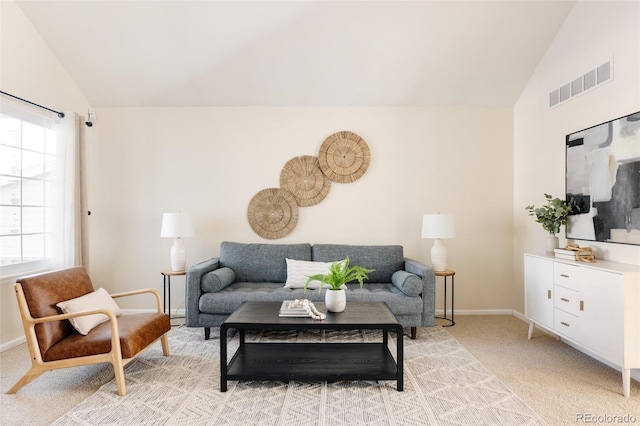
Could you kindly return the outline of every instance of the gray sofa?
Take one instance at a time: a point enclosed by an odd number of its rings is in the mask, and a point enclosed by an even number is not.
[[[251,244],[232,242],[221,242],[220,256],[200,263],[187,269],[185,312],[187,327],[204,327],[205,339],[209,339],[210,327],[219,327],[229,315],[245,301],[280,301],[290,299],[309,299],[315,302],[323,302],[325,291],[284,288],[287,278],[287,259],[318,262],[331,262],[343,260],[348,256],[352,265],[359,265],[374,270],[361,289],[357,282],[347,284],[347,310],[349,301],[374,302],[385,302],[403,326],[411,328],[411,337],[416,338],[416,327],[434,325],[435,303],[435,277],[432,267],[404,257],[402,245],[384,245],[370,246],[323,244]]]

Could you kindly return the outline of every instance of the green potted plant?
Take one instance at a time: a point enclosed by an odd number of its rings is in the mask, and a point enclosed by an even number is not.
[[[368,274],[375,271],[372,269],[368,269],[357,265],[349,266],[349,257],[344,260],[335,262],[330,266],[328,274],[316,274],[308,277],[304,287],[305,292],[310,282],[315,281],[321,282],[319,293],[323,287],[328,287],[325,296],[325,303],[329,311],[334,312],[342,312],[346,306],[346,295],[344,289],[345,284],[352,281],[357,280],[362,288],[364,283],[363,280],[368,278]]]
[[[572,200],[568,203],[564,200],[559,198],[555,198],[550,195],[545,193],[544,195],[547,202],[544,206],[537,208],[532,204],[524,208],[529,212],[529,216],[535,216],[537,222],[542,224],[543,229],[550,234],[547,238],[546,252],[551,252],[559,246],[558,239],[556,235],[560,230],[560,226],[567,224],[567,216],[571,210]]]

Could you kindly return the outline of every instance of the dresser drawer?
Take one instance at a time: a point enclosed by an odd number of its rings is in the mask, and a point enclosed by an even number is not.
[[[555,331],[568,337],[575,340],[579,340],[579,334],[580,318],[576,316],[557,308],[554,311],[554,327]]]
[[[580,316],[581,307],[580,293],[574,290],[568,289],[568,288],[556,285],[554,288],[554,307],[562,310],[576,316]]]
[[[563,263],[558,262],[554,262],[554,284],[558,285],[578,291],[580,290],[580,267]]]

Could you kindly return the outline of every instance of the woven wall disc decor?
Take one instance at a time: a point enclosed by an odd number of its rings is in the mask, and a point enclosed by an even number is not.
[[[317,157],[305,155],[293,158],[286,163],[281,172],[280,177],[280,187],[287,190],[292,193],[296,200],[298,206],[305,207],[315,205],[322,201],[326,196],[330,190],[331,182],[323,173],[319,165],[319,161]]]
[[[252,199],[249,204],[248,211],[248,220],[251,227],[256,233],[264,238],[271,239],[276,239],[281,238],[289,234],[295,227],[298,221],[298,206],[295,198],[289,191],[279,188],[268,188],[258,192]]]
[[[347,131],[340,131],[329,136],[323,143],[320,148],[318,156],[321,170],[331,181],[342,183],[349,183],[354,181],[361,177],[366,171],[370,162],[370,151],[368,146],[362,138],[353,132]]]

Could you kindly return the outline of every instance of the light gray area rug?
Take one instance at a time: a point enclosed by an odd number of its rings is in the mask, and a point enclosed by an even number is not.
[[[127,395],[118,398],[115,381],[105,384],[95,393],[56,421],[55,425],[346,425],[545,425],[544,421],[442,328],[419,328],[418,339],[404,338],[405,391],[397,392],[395,381],[367,382],[347,381],[331,383],[279,382],[229,382],[229,389],[225,394],[219,391],[219,341],[212,331],[212,340],[204,341],[201,329],[176,328],[169,333],[171,357],[163,357],[158,343],[126,367]],[[379,331],[328,332],[257,332],[247,336],[247,341],[376,341],[382,339]],[[237,348],[238,339],[235,335],[228,345],[230,354]],[[395,354],[395,335],[390,340],[391,352]]]

